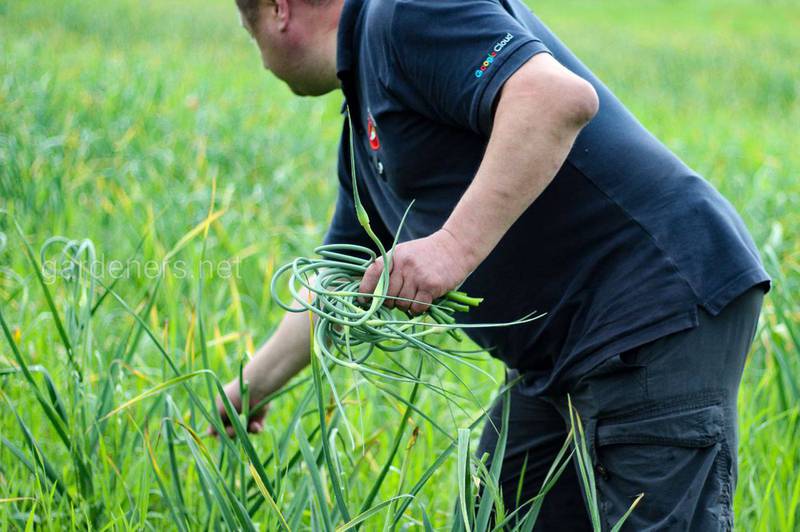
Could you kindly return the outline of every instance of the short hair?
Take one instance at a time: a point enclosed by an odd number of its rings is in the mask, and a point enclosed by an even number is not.
[[[258,11],[261,5],[269,3],[268,0],[235,0],[238,8],[244,17],[251,26],[254,26],[257,18]],[[316,6],[322,5],[328,3],[330,0],[301,0],[307,3]]]
[[[253,26],[256,20],[256,16],[259,8],[262,3],[265,3],[264,0],[236,0],[237,6],[243,16],[250,26]]]

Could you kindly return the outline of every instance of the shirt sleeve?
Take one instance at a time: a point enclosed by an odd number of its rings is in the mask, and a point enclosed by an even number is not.
[[[536,54],[549,51],[543,43],[508,12],[498,0],[397,0],[393,14],[390,34],[391,46],[396,64],[389,84],[396,84],[394,92],[410,107],[432,119],[472,130],[487,137],[491,131],[495,100],[503,84],[515,71]]]

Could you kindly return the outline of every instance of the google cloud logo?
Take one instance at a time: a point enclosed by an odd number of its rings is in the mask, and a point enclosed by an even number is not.
[[[505,37],[494,45],[493,49],[487,56],[479,68],[480,69],[475,70],[474,74],[476,78],[481,78],[484,74],[484,73],[494,61],[497,54],[515,37],[508,32]]]

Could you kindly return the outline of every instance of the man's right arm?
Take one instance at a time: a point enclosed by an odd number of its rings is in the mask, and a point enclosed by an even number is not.
[[[243,377],[249,388],[250,406],[254,406],[265,397],[277,391],[310,363],[310,324],[308,312],[296,313],[287,311],[276,331],[259,349],[243,370]],[[240,385],[238,377],[225,386],[225,392],[237,410],[241,411]],[[267,411],[263,409],[259,412],[253,412],[250,416],[247,428],[249,432],[257,433],[263,429],[263,419]],[[221,400],[218,399],[217,404],[229,437],[235,435],[222,405]],[[300,294],[305,298],[309,297],[308,291],[304,288]]]
[[[287,313],[270,339],[262,345],[243,370],[243,376],[249,387],[250,404],[255,405],[265,397],[277,391],[293,377],[310,363],[310,324],[308,312],[298,313]],[[356,216],[349,165],[349,133],[346,123],[339,149],[338,172],[339,190],[333,217],[322,244],[355,244],[364,246],[377,252],[377,248],[360,225]],[[359,192],[370,215],[373,229],[386,247],[390,247],[393,237],[373,208],[366,189]],[[241,410],[240,386],[237,378],[225,386],[225,392],[237,410]],[[258,432],[262,429],[265,411],[251,413],[247,428],[251,432]],[[232,434],[233,430],[218,399],[218,407],[228,433]],[[304,299],[310,296],[304,288],[301,293]]]

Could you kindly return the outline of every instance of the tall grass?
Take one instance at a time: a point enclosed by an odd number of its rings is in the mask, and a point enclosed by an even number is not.
[[[409,455],[403,457],[396,495],[373,505],[385,483],[402,441],[408,438],[407,451],[413,449],[420,429],[407,430],[422,381],[423,358],[419,358],[418,369],[408,400],[396,395],[406,407],[383,467],[365,497],[353,498],[355,443],[349,448],[337,430],[347,414],[340,401],[326,403],[322,367],[330,362],[315,349],[312,358],[313,379],[288,426],[282,428],[278,444],[266,456],[255,449],[246,432],[247,411],[239,415],[225,393],[221,380],[209,369],[189,371],[179,365],[144,319],[113,290],[97,278],[81,258],[81,249],[92,249],[89,242],[60,241],[68,255],[67,280],[78,285],[72,292],[91,295],[96,282],[131,316],[136,330],[149,338],[173,375],[112,409],[113,400],[101,392],[112,385],[113,374],[99,376],[93,387],[84,385],[82,362],[71,353],[84,351],[90,340],[91,313],[80,309],[98,309],[93,296],[70,302],[67,314],[88,317],[66,333],[60,313],[53,305],[50,310],[72,373],[66,392],[73,395],[67,400],[44,368],[32,367],[0,310],[0,328],[17,364],[2,371],[7,377],[20,376],[41,408],[27,411],[25,417],[42,413],[49,424],[39,430],[53,429],[64,449],[42,444],[7,395],[2,395],[18,424],[27,452],[4,437],[0,442],[35,481],[34,492],[49,493],[50,497],[18,496],[3,499],[14,509],[9,522],[45,524],[41,516],[54,516],[56,521],[68,519],[73,527],[96,528],[114,523],[108,511],[107,495],[115,487],[102,466],[87,458],[116,440],[120,450],[105,457],[116,464],[134,460],[142,450],[153,471],[141,479],[147,484],[155,480],[161,500],[153,503],[146,499],[126,506],[125,517],[138,510],[141,526],[164,518],[180,531],[222,526],[229,529],[256,530],[262,522],[290,531],[305,526],[317,530],[349,530],[386,511],[384,529],[393,529],[409,518],[409,506],[417,501],[418,492],[456,449],[458,457],[460,515],[454,517],[454,530],[487,530],[503,525],[521,530],[531,530],[543,499],[573,455],[577,457],[596,530],[600,530],[592,467],[577,412],[571,412],[573,428],[538,496],[522,506],[531,508],[512,522],[504,508],[497,484],[507,438],[510,382],[504,388],[502,429],[490,472],[469,452],[470,432],[485,417],[481,415],[438,455],[415,485],[406,491]],[[207,377],[213,395],[220,397],[237,439],[228,438],[212,405],[190,382]],[[109,420],[147,402],[145,419],[156,418],[155,435],[129,415],[119,440]],[[21,229],[18,234],[46,301],[53,302],[48,285]],[[280,463],[278,452],[293,436],[299,448],[285,466],[267,472],[271,462]],[[221,436],[217,454],[201,436],[204,424],[212,425]],[[188,512],[185,493],[198,490],[206,503],[203,511]],[[308,414],[316,421],[310,438],[300,419]],[[182,470],[193,471],[198,485],[185,484]],[[72,464],[58,466],[58,452],[71,456]],[[486,496],[479,497],[472,483],[482,483]],[[332,395],[336,394],[329,367],[325,369]],[[44,375],[44,392],[34,376],[34,370]],[[189,409],[183,415],[176,400],[179,396]],[[69,415],[64,405],[69,404],[79,415]],[[97,483],[102,484],[102,493],[95,493]],[[446,438],[448,433],[432,422]],[[429,520],[422,505],[423,521]],[[500,524],[489,522],[492,514]],[[201,323],[197,335],[204,337]],[[564,459],[571,444],[574,450]],[[350,513],[360,505],[359,514]],[[167,462],[171,471],[162,470]]]
[[[0,209],[0,396],[0,529],[39,528],[184,529],[219,527],[267,529],[340,526],[380,529],[395,524],[437,529],[465,524],[479,531],[488,518],[510,522],[535,509],[535,501],[513,516],[494,502],[493,473],[471,455],[480,412],[441,367],[413,366],[457,402],[451,407],[437,394],[337,371],[332,374],[355,437],[346,437],[342,416],[329,392],[317,397],[306,374],[273,401],[264,436],[213,441],[200,435],[215,420],[212,398],[275,326],[281,314],[268,287],[278,266],[318,245],[330,214],[336,142],[341,126],[338,95],[312,101],[297,99],[263,71],[230,2],[44,2],[0,4]],[[790,2],[699,2],[691,4],[617,2],[611,5],[572,0],[536,3],[537,10],[657,135],[720,188],[742,212],[777,283],[767,303],[741,392],[741,469],[735,501],[738,527],[748,530],[792,530],[798,528],[800,440],[797,436],[800,251],[796,230],[800,221],[796,124],[800,122],[793,58],[800,52],[794,35],[800,16]],[[94,254],[103,262],[151,260],[160,266],[156,274],[133,270],[118,281],[108,270],[68,269]],[[496,385],[477,372],[453,368],[481,402],[487,405]],[[500,381],[501,365],[486,359],[480,366]],[[566,462],[579,440],[556,459],[555,475]],[[40,263],[57,261],[66,269],[57,277]],[[237,274],[228,276],[216,266],[227,260]],[[477,501],[476,477],[489,495]]]

